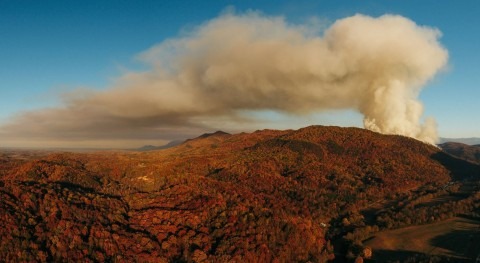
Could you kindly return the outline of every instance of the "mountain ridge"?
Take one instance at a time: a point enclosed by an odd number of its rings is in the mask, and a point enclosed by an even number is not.
[[[439,147],[446,152],[456,157],[475,163],[480,164],[480,145],[471,145],[460,143],[452,142],[448,142],[446,143],[440,144]]]
[[[379,231],[411,224],[426,224],[446,217],[449,210],[454,215],[471,212],[476,201],[473,192],[457,193],[459,189],[471,188],[462,185],[477,182],[480,175],[480,166],[452,157],[434,146],[407,137],[381,134],[358,128],[311,126],[296,130],[264,130],[248,133],[200,136],[176,146],[159,151],[135,152],[57,153],[23,160],[0,159],[4,171],[0,175],[0,245],[0,257],[13,260],[12,255],[24,261],[61,261],[67,259],[79,261],[141,260],[161,262],[182,261],[192,262],[213,261],[301,261],[322,262],[349,257],[365,257],[363,241]],[[445,202],[422,205],[434,197],[445,198]],[[417,209],[407,222],[404,215],[412,212],[408,209]]]
[[[476,137],[471,137],[469,138],[440,138],[440,140],[439,144],[447,143],[448,142],[452,142],[461,143],[469,145],[479,145],[480,143],[480,138]]]
[[[145,145],[139,148],[133,150],[140,151],[150,151],[167,149],[181,144],[185,141],[183,140],[172,140],[166,144],[159,146],[149,145]]]

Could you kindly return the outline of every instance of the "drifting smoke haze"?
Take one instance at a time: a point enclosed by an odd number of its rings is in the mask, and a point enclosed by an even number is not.
[[[140,139],[172,139],[209,130],[219,123],[228,123],[229,128],[255,122],[255,114],[246,113],[267,110],[301,116],[327,110],[353,109],[363,114],[365,128],[382,133],[410,136],[432,144],[437,140],[435,120],[429,119],[422,123],[423,105],[417,98],[422,87],[447,64],[448,53],[438,42],[440,34],[438,30],[417,25],[409,19],[394,15],[386,15],[376,18],[358,15],[338,20],[321,33],[316,24],[296,25],[288,24],[282,17],[267,17],[255,12],[243,15],[226,14],[212,20],[177,38],[167,40],[143,53],[140,58],[151,66],[148,71],[126,73],[111,87],[102,91],[80,90],[63,95],[63,107],[20,113],[0,128],[2,138],[12,141],[38,140],[51,141],[92,141],[111,140],[124,141]]]

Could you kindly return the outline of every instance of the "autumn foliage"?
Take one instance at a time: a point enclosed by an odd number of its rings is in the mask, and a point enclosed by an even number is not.
[[[148,152],[55,153],[19,159],[5,153],[0,160],[0,257],[7,261],[158,262],[323,262],[351,254],[352,259],[371,256],[372,251],[362,247],[362,241],[380,229],[424,222],[420,220],[406,221],[412,208],[425,202],[419,199],[427,194],[437,197],[451,190],[442,188],[450,182],[459,182],[478,175],[478,165],[467,169],[453,169],[451,165],[461,165],[435,147],[406,137],[382,135],[361,129],[313,126],[297,130],[280,131],[268,130],[233,135],[222,133],[207,134],[170,149]],[[374,206],[395,203],[391,210],[387,209],[368,218],[368,213]],[[475,211],[478,197],[468,195],[464,205],[468,211]],[[426,215],[443,213],[441,209],[427,211],[430,206],[426,206]]]

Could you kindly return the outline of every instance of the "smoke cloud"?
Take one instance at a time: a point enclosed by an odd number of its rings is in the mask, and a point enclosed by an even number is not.
[[[268,110],[300,116],[326,110],[353,109],[363,114],[365,128],[382,133],[410,136],[429,143],[437,142],[436,123],[432,118],[422,123],[423,107],[418,98],[421,88],[447,64],[448,54],[438,41],[441,34],[437,29],[417,25],[409,19],[395,15],[386,15],[376,18],[358,15],[338,20],[321,33],[316,24],[292,25],[280,17],[268,17],[254,12],[242,15],[225,14],[204,24],[179,37],[167,40],[141,54],[140,58],[151,67],[148,71],[126,73],[109,88],[101,91],[79,90],[62,95],[62,107],[20,113],[0,128],[0,136],[11,140],[52,140],[75,141],[157,139],[171,139],[200,132],[224,122],[238,127],[255,121],[255,115],[246,113]]]

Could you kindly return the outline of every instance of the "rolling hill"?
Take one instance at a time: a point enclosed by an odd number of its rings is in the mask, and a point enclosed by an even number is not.
[[[480,164],[480,144],[478,145],[469,145],[461,143],[449,142],[441,144],[440,143],[439,147],[446,152],[456,157],[472,162]]]
[[[161,150],[171,148],[183,143],[183,141],[181,140],[173,140],[168,143],[161,146],[147,145],[145,145],[139,148],[133,150],[140,151],[148,151]]]
[[[461,143],[469,145],[476,145],[480,144],[480,138],[474,137],[470,137],[472,138],[440,138],[440,144],[450,142]]]
[[[476,193],[480,171],[478,165],[452,157],[433,146],[402,136],[383,135],[358,128],[312,126],[297,130],[262,130],[251,133],[230,134],[219,132],[203,135],[167,149],[144,152],[55,153],[17,160],[10,153],[2,155],[0,181],[0,257],[8,261],[65,261],[100,262],[108,261],[129,262],[322,262],[334,260],[339,262],[372,256],[364,241],[390,229],[413,225],[431,224],[459,216],[478,217],[480,198]]]

